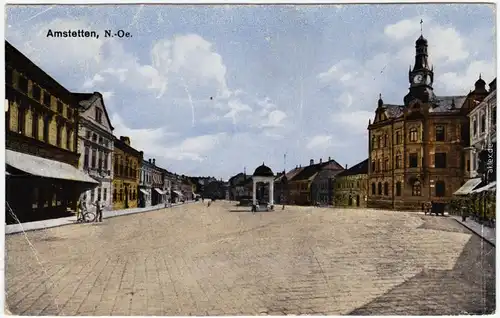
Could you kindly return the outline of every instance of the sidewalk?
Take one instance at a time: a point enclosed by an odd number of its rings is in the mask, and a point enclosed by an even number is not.
[[[494,246],[496,246],[495,242],[496,238],[496,230],[495,228],[491,228],[487,226],[484,226],[474,221],[470,218],[467,218],[466,222],[462,222],[462,218],[460,216],[450,215],[449,217],[453,218],[454,219],[459,223],[487,241]]]
[[[20,224],[13,224],[5,226],[5,234],[12,234],[19,233],[24,231],[28,231],[44,229],[48,228],[61,226],[65,225],[76,224],[76,215],[69,217],[45,220],[42,221],[28,222]],[[154,211],[165,208],[164,204],[157,205],[143,208],[134,208],[121,210],[103,211],[103,219],[126,215]],[[171,208],[183,205],[183,203],[172,203]],[[192,203],[196,201],[187,201],[185,204]]]

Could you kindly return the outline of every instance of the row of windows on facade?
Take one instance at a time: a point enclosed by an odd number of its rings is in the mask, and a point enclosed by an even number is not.
[[[371,172],[382,171],[389,171],[390,169],[389,158],[385,158],[382,166],[382,159],[372,160],[371,165]],[[446,153],[435,153],[434,156],[435,168],[447,168],[447,157]],[[409,153],[408,156],[408,168],[418,168],[418,153]],[[395,169],[403,169],[402,155],[398,153],[395,157]],[[423,161],[422,164],[423,167]]]
[[[346,188],[354,188],[354,182],[341,182],[337,183],[337,189]],[[360,181],[356,181],[356,188],[359,188],[360,186]]]
[[[72,199],[68,195],[68,193],[63,191],[63,189],[54,187],[52,188],[38,188],[34,187],[33,192],[32,209],[49,207],[55,207],[65,205]]]
[[[387,147],[389,145],[388,140],[388,134],[382,135],[377,136],[372,136],[372,141],[371,145],[372,149],[381,148]],[[446,134],[444,125],[435,125],[435,141],[441,142],[446,140]],[[418,129],[414,127],[409,130],[408,136],[410,142],[417,142],[419,138]],[[395,131],[395,139],[394,144],[397,145],[402,144],[402,134],[400,130]]]
[[[480,129],[481,133],[485,133],[486,129],[486,115],[487,114],[483,113],[480,116]],[[478,132],[478,123],[477,118],[478,117],[474,116],[473,121],[473,136],[477,136]],[[492,112],[491,123],[493,127],[496,126],[496,108],[495,106],[492,110]]]
[[[101,150],[97,150],[96,148],[91,148],[86,146],[84,152],[84,165],[83,163],[84,168],[89,168],[101,170],[108,170],[109,153],[107,153]],[[90,156],[90,160],[89,159]]]
[[[85,135],[86,139],[93,142],[106,147],[110,147],[110,145],[111,141],[110,141],[105,138],[101,136],[99,136],[95,133],[89,130],[87,130]]]
[[[84,197],[83,199],[86,200],[87,198],[87,193],[90,193],[90,202],[95,202],[96,199],[99,199],[103,201],[107,201],[107,188],[104,188],[98,187],[96,188],[85,192]],[[102,192],[102,197],[101,195]]]
[[[382,184],[380,181],[377,186],[374,182],[371,185],[371,195],[382,195],[389,196],[389,183],[385,182],[383,186],[383,192],[382,189]],[[444,197],[446,193],[445,182],[443,181],[437,181],[435,185],[435,197]],[[412,196],[421,196],[421,184],[419,181],[415,181],[412,186]],[[397,182],[395,189],[395,196],[402,196],[402,182]]]
[[[116,187],[113,191],[113,202],[120,202],[124,201],[127,189],[125,189],[121,188],[117,191]],[[128,196],[129,199],[132,200],[136,200],[137,198],[137,194],[135,189],[129,189]]]
[[[52,119],[53,120],[51,115],[42,116],[43,121],[40,121],[40,115],[35,112],[31,112],[32,117],[31,122],[31,137],[37,140],[41,140],[49,144],[49,130]],[[72,150],[72,136],[73,130],[70,128],[56,121],[56,146],[63,148],[62,138],[63,134],[63,129],[66,128],[66,142],[65,149]],[[18,108],[17,125],[17,132],[20,134],[27,135],[28,124],[26,119],[28,115],[28,111],[21,107]],[[41,125],[43,133],[41,137],[39,135],[39,129]]]
[[[18,72],[17,80],[13,77],[13,73],[12,69],[8,69],[6,73],[6,82],[14,85],[17,89],[19,91],[36,101],[40,104],[45,106],[51,109],[51,100],[52,96],[48,91],[43,89],[31,80],[31,94],[29,94],[29,80]],[[57,112],[62,116],[64,116],[64,109],[66,109],[66,118],[72,118],[74,114],[72,109],[69,107],[65,107],[64,103],[59,100],[56,101],[57,108]]]
[[[139,178],[139,173],[136,166],[135,162],[131,163],[129,160],[125,160],[125,164],[120,156],[115,155],[114,168],[114,175],[118,177],[133,178],[133,179],[138,178]]]
[[[157,183],[162,183],[162,175],[157,173],[151,173],[151,171],[142,171],[141,174],[140,182],[143,183],[143,182],[148,183],[152,183],[150,182]]]

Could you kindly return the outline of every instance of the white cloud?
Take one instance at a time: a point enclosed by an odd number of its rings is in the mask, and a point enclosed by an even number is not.
[[[420,31],[419,23],[421,19],[420,17],[414,17],[414,18],[402,20],[390,25],[387,25],[384,29],[384,34],[388,37],[393,40],[404,40],[414,36],[418,32]],[[426,23],[428,22],[426,17]]]
[[[450,95],[466,95],[469,91],[474,89],[474,82],[478,79],[480,74],[487,84],[496,76],[495,64],[493,62],[481,60],[482,61],[473,61],[464,71],[449,72],[436,76],[443,89],[442,92]]]
[[[374,111],[353,110],[353,111],[338,112],[332,115],[333,122],[341,127],[343,131],[348,131],[350,135],[366,134],[367,132],[368,122],[369,118],[373,120],[374,115]]]
[[[262,128],[274,128],[283,127],[283,120],[287,118],[287,117],[286,113],[280,110],[272,110],[267,116],[267,120],[263,123],[261,125]]]
[[[177,160],[183,160],[185,159],[197,161],[203,161],[207,159],[207,154],[219,145],[226,136],[226,133],[218,133],[220,134],[205,135],[187,138],[178,145],[170,147],[164,149],[164,157]]]
[[[306,146],[307,149],[322,148],[327,148],[331,146],[332,140],[333,139],[331,135],[318,135],[313,137],[308,141],[308,142]]]
[[[164,148],[163,143],[166,137],[174,135],[165,131],[164,128],[152,128],[134,129],[127,127],[122,118],[119,114],[115,113],[111,117],[111,121],[115,129],[113,133],[117,136],[128,136],[131,140],[131,146],[140,151],[144,151],[151,155],[160,156],[164,156]]]
[[[114,96],[114,92],[112,91],[105,91],[101,92],[101,93],[105,101],[109,101],[109,99],[110,99]]]
[[[429,44],[428,50],[432,63],[437,64],[441,66],[450,63],[462,61],[468,58],[470,54],[467,44],[466,37],[458,32],[454,27],[438,24],[438,21],[433,21],[423,17],[424,23],[424,29],[423,33]],[[410,19],[405,19],[385,27],[384,33],[387,37],[387,42],[392,43],[396,41],[400,51],[396,54],[398,60],[412,62],[415,55],[414,42],[420,35],[420,24],[419,26],[420,17],[415,17]]]
[[[97,84],[95,83],[104,82],[104,78],[99,74],[95,74],[93,78],[85,80],[83,87],[84,89],[88,89],[92,88]]]

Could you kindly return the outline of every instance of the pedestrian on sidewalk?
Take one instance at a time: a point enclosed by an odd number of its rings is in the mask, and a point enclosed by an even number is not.
[[[96,207],[96,217],[95,222],[102,222],[102,210],[103,208],[100,196],[98,196],[97,199],[93,205],[97,206]]]
[[[468,215],[467,211],[467,207],[466,206],[462,206],[461,208],[462,222],[466,222],[466,219]]]
[[[77,220],[83,219],[83,216],[86,211],[87,211],[86,200],[82,197],[79,202],[77,218]]]

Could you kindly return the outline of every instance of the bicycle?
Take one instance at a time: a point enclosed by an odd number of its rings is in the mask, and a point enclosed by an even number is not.
[[[78,216],[77,223],[90,223],[95,221],[96,215],[94,212],[89,211],[86,209],[82,211],[81,210]]]

